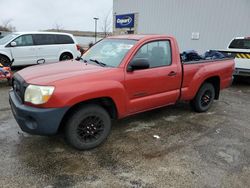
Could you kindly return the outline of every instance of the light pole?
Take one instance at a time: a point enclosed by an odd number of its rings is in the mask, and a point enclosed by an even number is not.
[[[100,19],[96,17],[92,18],[95,20],[95,44],[97,40],[97,21]]]

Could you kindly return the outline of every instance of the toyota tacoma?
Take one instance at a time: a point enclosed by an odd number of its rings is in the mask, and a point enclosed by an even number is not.
[[[172,36],[158,35],[126,35],[122,36],[114,36],[101,40],[84,53],[78,61],[73,60],[52,64],[37,65],[23,69],[15,74],[13,80],[13,88],[10,92],[10,103],[14,117],[22,130],[27,133],[41,135],[53,135],[63,130],[67,141],[76,149],[85,150],[93,148],[101,144],[109,135],[111,128],[111,120],[123,118],[134,114],[177,103],[179,101],[189,101],[195,112],[205,112],[210,108],[214,100],[219,99],[220,90],[229,87],[232,81],[232,75],[234,68],[234,60],[229,58],[214,60],[203,60],[187,62],[182,62],[176,39]]]

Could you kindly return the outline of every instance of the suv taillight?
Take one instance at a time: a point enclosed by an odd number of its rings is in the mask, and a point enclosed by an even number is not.
[[[81,48],[81,46],[77,44],[76,44],[76,47],[79,52]]]

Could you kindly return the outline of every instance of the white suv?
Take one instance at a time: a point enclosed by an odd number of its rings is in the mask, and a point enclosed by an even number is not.
[[[235,70],[234,75],[237,76],[250,76],[250,37],[235,37],[230,43],[228,47],[228,51],[233,54],[235,54]]]
[[[75,58],[80,55],[79,47],[74,39],[73,35],[65,33],[47,32],[14,32],[0,39],[0,63],[7,65],[14,59],[13,66],[28,65],[43,63],[49,63],[61,61]]]

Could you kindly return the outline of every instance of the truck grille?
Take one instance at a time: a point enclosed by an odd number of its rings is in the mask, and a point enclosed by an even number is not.
[[[25,90],[27,86],[26,82],[24,80],[21,76],[16,73],[14,76],[13,81],[13,90],[15,94],[20,101],[21,102],[23,103],[24,101],[24,96]]]

